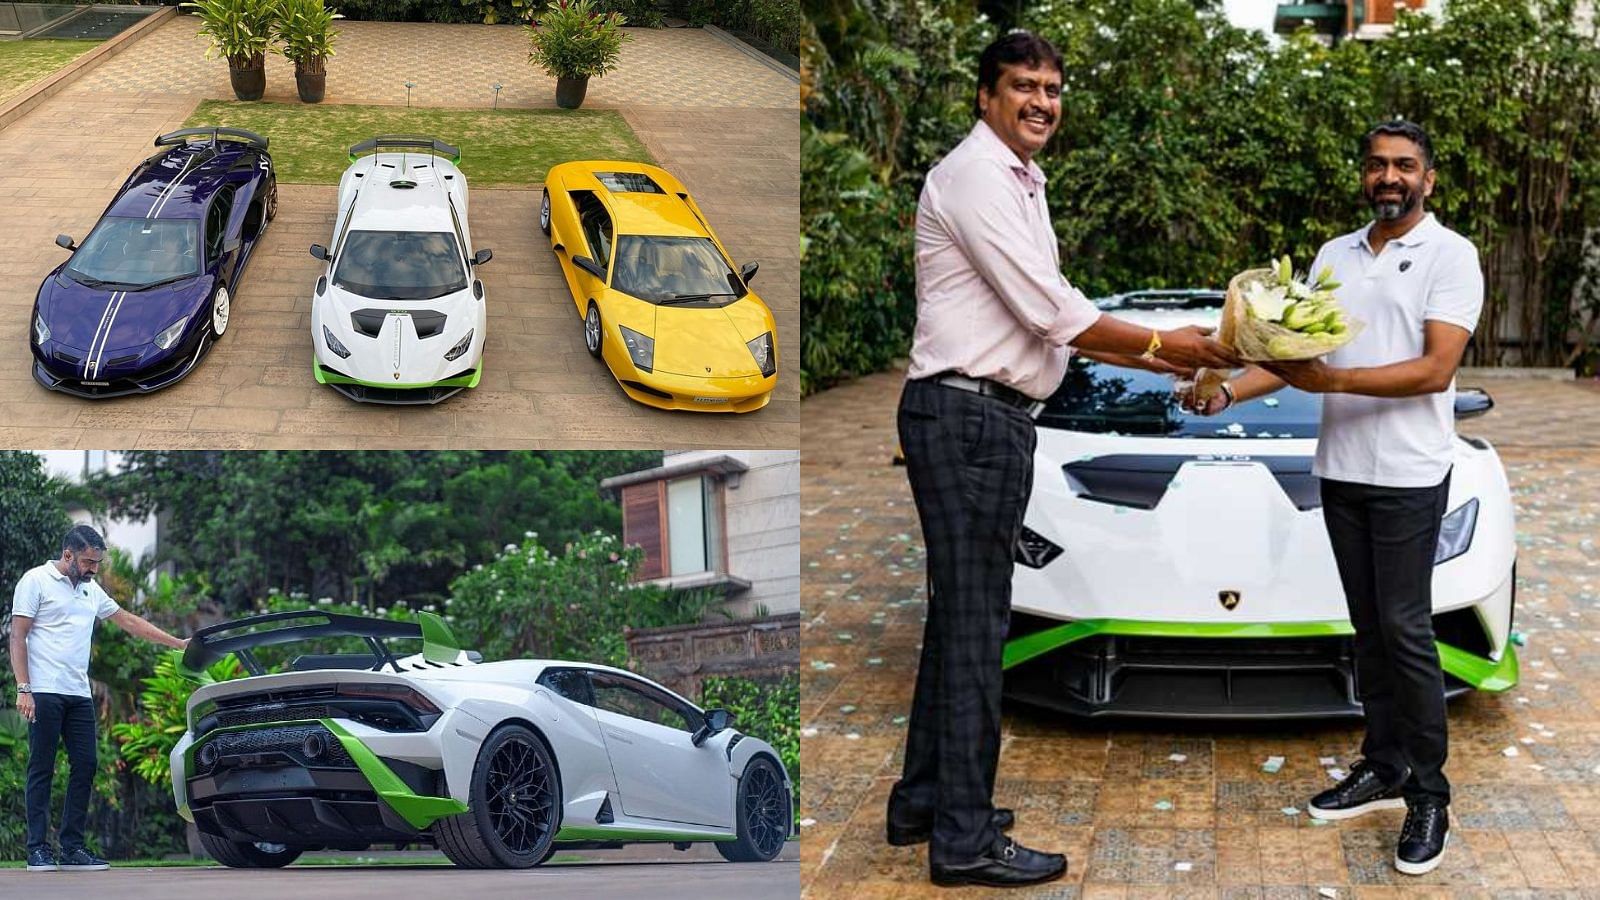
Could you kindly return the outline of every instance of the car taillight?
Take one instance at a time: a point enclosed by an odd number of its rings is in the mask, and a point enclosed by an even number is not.
[[[441,709],[424,695],[412,688],[404,685],[375,683],[341,683],[337,686],[336,694],[341,697],[389,700],[398,700],[420,714],[439,714]]]

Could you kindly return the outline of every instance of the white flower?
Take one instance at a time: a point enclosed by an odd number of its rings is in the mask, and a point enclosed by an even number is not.
[[[333,602],[332,598],[328,597],[319,598],[316,602],[319,605],[324,606],[331,605]]]
[[[436,606],[433,604],[426,604],[423,609],[429,612],[436,612]]]
[[[475,564],[473,568],[475,572],[476,571],[481,571],[483,567],[482,564]]]
[[[504,553],[511,553],[516,552],[518,548],[516,544],[512,543],[508,543],[504,548]]]
[[[525,539],[531,539],[536,537],[536,533],[531,531],[525,531],[524,534]]]
[[[386,615],[388,611],[386,607],[379,606],[374,610],[375,614],[381,616]]]
[[[1259,281],[1251,281],[1244,289],[1245,300],[1255,317],[1265,321],[1276,321],[1281,318],[1285,309],[1292,303],[1287,290],[1281,287],[1269,287]]]

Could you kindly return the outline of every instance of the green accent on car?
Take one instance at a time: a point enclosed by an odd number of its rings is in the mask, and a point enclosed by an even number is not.
[[[331,719],[320,719],[321,724],[336,736],[380,797],[412,826],[420,829],[425,828],[437,819],[466,812],[469,808],[466,804],[449,797],[437,797],[417,794],[376,755],[359,740]]]
[[[192,824],[196,821],[189,805],[186,803],[178,807],[177,811],[181,818]]]
[[[219,734],[296,725],[320,724],[337,738],[380,798],[408,823],[419,829],[425,828],[437,819],[469,811],[467,805],[452,798],[421,795],[414,792],[369,748],[332,719],[307,719],[217,728],[208,732],[185,751],[185,776],[194,771],[194,755],[199,747]]]
[[[553,837],[553,842],[600,841],[718,842],[738,840],[736,834],[719,835],[603,826],[564,826]]]
[[[426,661],[440,663],[452,663],[457,661],[461,652],[461,647],[446,622],[436,614],[422,611],[417,613],[423,641],[423,654]]]
[[[1276,638],[1335,637],[1352,635],[1355,631],[1347,620],[1273,623],[1195,623],[1108,619],[1087,619],[1068,622],[1008,641],[1003,651],[1003,668],[1008,669],[1077,641],[1097,635],[1187,638]],[[1436,641],[1443,670],[1479,690],[1501,692],[1517,684],[1519,670],[1514,648],[1508,641],[1500,661],[1483,658],[1448,644]]]
[[[464,375],[431,382],[411,383],[367,381],[347,376],[327,369],[319,363],[314,362],[314,374],[318,384],[350,384],[370,387],[406,390],[439,387],[453,387],[474,388],[480,383],[482,370],[481,366],[477,368],[469,375]]]

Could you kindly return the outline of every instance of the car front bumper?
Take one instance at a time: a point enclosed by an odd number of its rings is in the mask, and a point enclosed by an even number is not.
[[[62,373],[40,359],[38,348],[34,348],[33,378],[42,386],[50,390],[88,399],[101,399],[149,393],[171,386],[191,373],[205,355],[212,343],[207,332],[203,334],[182,352],[167,355],[146,368],[116,374],[112,377],[86,380],[68,373]]]

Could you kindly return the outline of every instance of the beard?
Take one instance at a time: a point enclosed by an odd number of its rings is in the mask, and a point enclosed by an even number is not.
[[[1377,190],[1368,193],[1366,199],[1378,220],[1392,221],[1402,218],[1416,208],[1420,198],[1417,192],[1404,186],[1399,186],[1400,199],[1386,198],[1382,200],[1377,199]],[[1387,189],[1391,186],[1381,186]]]

